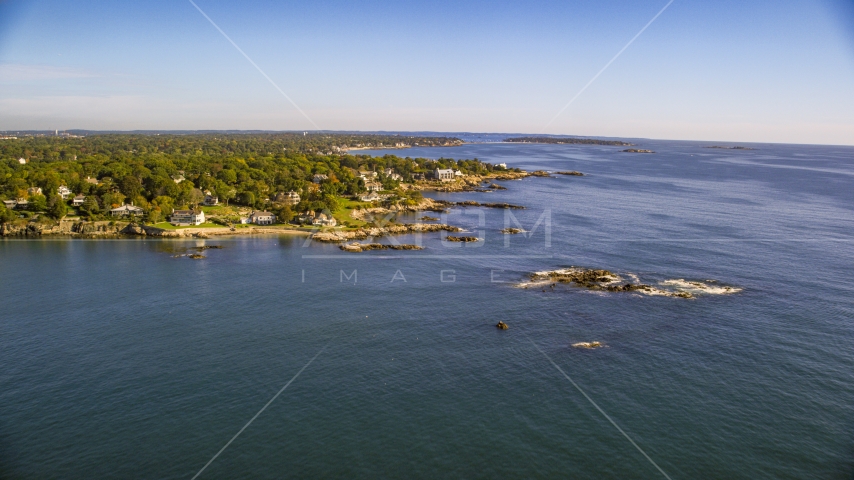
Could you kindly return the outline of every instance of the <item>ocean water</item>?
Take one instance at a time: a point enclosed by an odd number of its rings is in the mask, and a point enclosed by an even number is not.
[[[400,155],[483,159],[528,169],[581,170],[586,177],[531,178],[503,182],[504,192],[436,195],[446,199],[522,204],[527,210],[454,209],[442,219],[485,239],[473,245],[449,244],[438,233],[394,240],[424,245],[423,251],[347,253],[291,235],[201,240],[2,240],[0,253],[0,478],[193,478],[277,393],[281,392],[197,478],[665,478],[760,478],[853,478],[854,451],[854,147],[752,145],[756,150],[712,150],[691,142],[638,141],[653,155],[620,153],[616,147],[490,144],[394,151]],[[699,293],[692,299],[589,291],[576,288],[519,288],[529,273],[572,266],[603,268],[650,283],[690,281],[741,288],[736,294]],[[223,245],[202,260],[172,257],[200,245]],[[498,230],[518,223],[531,234],[506,236]],[[598,340],[607,347],[587,351],[571,345]],[[500,319],[510,326],[504,332],[493,327]]]

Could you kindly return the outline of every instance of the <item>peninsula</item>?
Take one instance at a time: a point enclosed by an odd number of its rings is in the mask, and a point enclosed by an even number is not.
[[[530,136],[524,137],[513,137],[504,139],[503,142],[520,143],[531,143],[554,144],[570,144],[593,145],[624,146],[632,146],[633,144],[621,141],[604,140],[587,138],[569,137]]]

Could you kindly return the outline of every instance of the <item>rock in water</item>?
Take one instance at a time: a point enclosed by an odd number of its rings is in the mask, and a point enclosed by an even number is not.
[[[509,328],[507,324],[500,320],[496,326],[499,329],[506,330]]]
[[[457,237],[453,236],[448,236],[447,235],[446,240],[450,242],[476,242],[480,239],[476,238],[478,237],[464,236]]]
[[[595,341],[591,342],[581,342],[572,344],[573,347],[577,348],[581,348],[590,349],[599,348],[603,346],[600,341]]]

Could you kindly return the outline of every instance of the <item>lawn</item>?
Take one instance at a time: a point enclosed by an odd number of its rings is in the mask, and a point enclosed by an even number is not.
[[[187,226],[175,226],[167,222],[161,222],[156,224],[152,225],[153,227],[165,230],[174,230],[192,228],[224,228],[222,225],[206,222],[199,225]]]
[[[371,205],[369,203],[348,199],[343,199],[340,201],[341,207],[337,212],[333,213],[333,217],[337,220],[339,226],[343,227],[345,222],[354,227],[362,227],[368,224],[364,221],[353,218],[350,214],[358,205],[364,208]]]

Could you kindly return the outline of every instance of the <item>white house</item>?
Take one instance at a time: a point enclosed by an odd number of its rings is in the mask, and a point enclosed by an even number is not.
[[[198,225],[205,222],[205,216],[203,211],[199,209],[191,209],[189,210],[174,210],[170,218],[170,223],[175,226],[187,226]]]
[[[27,160],[22,157],[18,159],[19,164],[26,164],[27,162]]]
[[[86,180],[85,181],[90,184],[95,185],[99,184],[98,180],[87,176]]]
[[[218,197],[213,195],[208,192],[205,196],[203,203],[204,205],[209,206],[215,206],[219,204]]]
[[[495,165],[497,166],[495,167],[500,167],[504,169],[507,169],[507,167],[506,163],[500,163]]]
[[[453,181],[455,178],[454,170],[450,169],[435,169],[434,174],[434,178],[443,182]]]
[[[286,195],[286,203],[291,204],[289,205],[294,205],[298,204],[301,200],[300,196],[297,192],[293,191],[289,191]]]
[[[276,215],[270,212],[264,211],[259,212],[257,211],[253,211],[249,218],[250,222],[251,223],[259,225],[270,225],[274,223],[276,219]]]
[[[318,184],[328,179],[328,176],[324,174],[315,174],[312,179],[313,183],[318,183]]]
[[[397,173],[391,168],[387,168],[384,170],[384,174],[389,178],[393,180],[400,181],[404,180],[403,179],[402,175],[401,175]]]
[[[367,202],[371,202],[380,200],[381,197],[375,192],[371,192],[371,193],[364,195],[363,195],[359,197],[360,201]]]
[[[382,190],[383,188],[382,184],[378,182],[369,181],[365,183],[365,185],[366,189],[370,192],[377,192]]]
[[[113,216],[126,216],[143,215],[143,209],[135,206],[131,205],[125,205],[110,210],[110,214]]]
[[[85,196],[83,195],[76,195],[72,200],[72,206],[78,207],[83,205],[85,200]]]
[[[359,177],[362,179],[368,181],[366,180],[372,179],[377,177],[377,172],[371,171],[359,171]]]
[[[337,225],[337,220],[330,214],[321,213],[314,217],[311,223],[316,226],[322,226],[333,227]]]
[[[28,194],[31,195],[42,195],[42,189],[39,187],[31,187],[29,188],[28,189]]]
[[[15,200],[4,200],[3,202],[5,207],[11,210],[16,208],[18,202]]]
[[[463,175],[463,173],[459,170],[455,170],[454,173],[455,176],[458,177],[462,177]]]
[[[63,185],[59,187],[57,192],[60,197],[64,200],[65,200],[69,199],[67,198],[72,195],[72,192],[67,186]]]
[[[178,174],[171,177],[173,178],[174,183],[179,184],[187,179],[182,175],[184,174]]]

